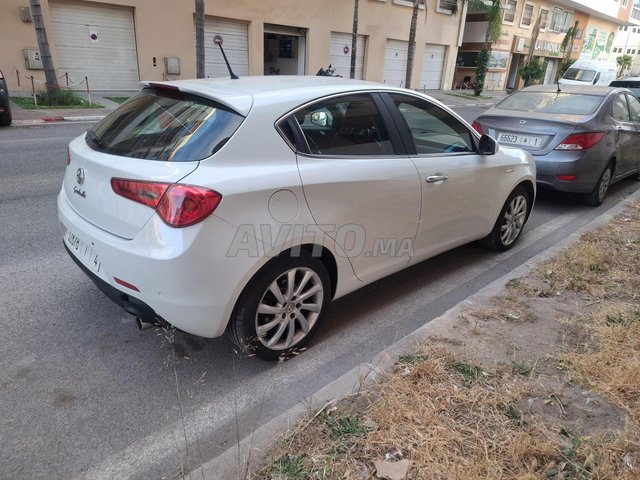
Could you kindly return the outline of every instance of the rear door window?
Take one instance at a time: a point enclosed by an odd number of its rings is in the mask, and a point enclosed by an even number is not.
[[[629,122],[630,120],[629,111],[625,94],[619,94],[613,99],[612,104],[612,115],[614,119],[623,122]]]
[[[294,115],[307,142],[310,154],[321,155],[375,156],[388,155],[393,155],[395,151],[387,128],[380,112],[370,94],[354,94],[335,98],[325,99],[297,111]]]
[[[223,146],[238,128],[244,119],[241,115],[212,100],[172,90],[147,88],[143,90],[104,119],[87,132],[86,140],[91,149],[119,156],[162,161],[197,161],[209,157]]]

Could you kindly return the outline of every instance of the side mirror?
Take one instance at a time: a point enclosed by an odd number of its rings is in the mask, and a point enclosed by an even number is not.
[[[498,150],[498,144],[495,139],[488,135],[483,134],[479,140],[478,149],[478,153],[481,155],[494,155]]]

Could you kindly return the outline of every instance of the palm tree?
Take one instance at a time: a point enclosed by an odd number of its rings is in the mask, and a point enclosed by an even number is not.
[[[39,0],[30,0],[31,14],[35,29],[40,55],[43,65],[45,77],[47,93],[50,98],[59,91],[59,87],[50,49],[41,9],[41,5]]]
[[[351,56],[350,67],[350,78],[353,79],[355,78],[356,63],[357,35],[358,37],[358,18],[359,0],[354,0],[354,9],[353,22],[352,41]]]
[[[415,50],[415,42],[417,27],[417,19],[420,5],[423,0],[413,0],[413,8],[410,26],[408,46],[406,71],[405,82],[405,88],[411,88],[411,80]]]
[[[623,54],[625,55],[618,56],[616,60],[617,63],[620,68],[618,75],[618,77],[622,76],[622,72],[623,73],[625,69],[627,69],[631,67],[633,62],[633,58],[632,56],[628,54]]]
[[[204,12],[205,8],[204,4],[204,0],[195,0],[195,19],[196,41],[196,78],[205,78],[205,58],[204,35]]]

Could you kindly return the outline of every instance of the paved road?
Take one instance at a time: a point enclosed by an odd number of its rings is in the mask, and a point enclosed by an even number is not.
[[[322,386],[452,306],[615,205],[622,198],[640,187],[640,183],[630,180],[616,186],[600,208],[585,207],[569,196],[542,193],[521,242],[511,251],[497,256],[471,244],[416,266],[367,287],[331,304],[325,325],[308,352],[288,362],[276,365],[234,355],[226,339],[205,340],[178,333],[172,341],[153,331],[138,332],[132,318],[108,301],[68,258],[59,237],[55,202],[66,160],[66,142],[88,127],[80,123],[0,130],[0,352],[0,462],[3,478],[29,479],[72,478],[167,478],[209,459],[233,445],[236,439],[292,406]],[[479,110],[460,110],[470,120]]]

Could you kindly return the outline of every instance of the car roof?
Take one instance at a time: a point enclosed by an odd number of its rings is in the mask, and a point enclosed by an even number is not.
[[[613,81],[617,83],[631,82],[635,83],[640,82],[640,77],[622,77],[624,78],[620,78]]]
[[[560,84],[559,88],[562,93],[601,96],[605,96],[616,89],[615,87],[587,85]],[[549,85],[538,85],[527,87],[518,92],[547,92],[556,93],[558,90],[558,84],[551,84]]]
[[[248,76],[237,79],[222,78],[193,79],[162,82],[145,81],[140,83],[140,87],[153,86],[164,88],[177,88],[181,91],[211,98],[246,116],[253,106],[277,105],[290,106],[295,106],[320,97],[334,94],[373,90],[402,91],[406,90],[368,81],[346,79],[337,77],[317,76]]]

